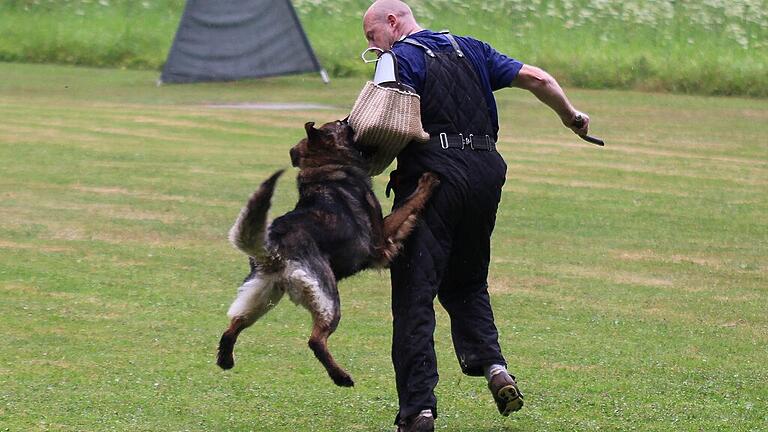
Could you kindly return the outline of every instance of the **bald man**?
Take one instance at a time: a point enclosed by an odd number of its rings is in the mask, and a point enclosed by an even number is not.
[[[421,97],[422,124],[432,139],[426,144],[412,143],[399,155],[397,169],[390,174],[390,185],[395,192],[395,208],[414,190],[421,174],[426,171],[438,172],[442,181],[424,213],[423,220],[413,233],[391,268],[393,328],[392,355],[399,401],[399,411],[395,420],[399,432],[433,431],[438,408],[434,392],[438,377],[433,338],[435,319],[433,304],[436,295],[450,316],[453,344],[462,372],[470,376],[485,376],[499,412],[505,416],[522,408],[523,398],[501,352],[487,288],[491,236],[506,174],[506,164],[496,149],[499,128],[497,110],[493,91],[512,86],[528,90],[558,114],[563,124],[578,134],[588,133],[589,116],[574,109],[555,79],[541,69],[521,63],[498,52],[486,43],[475,39],[422,29],[407,4],[398,0],[378,0],[368,9],[363,18],[364,32],[369,46],[393,51],[397,58],[401,82],[413,88]]]

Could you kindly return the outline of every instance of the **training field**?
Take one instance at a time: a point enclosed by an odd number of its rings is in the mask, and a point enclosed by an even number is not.
[[[389,356],[390,324],[388,274],[371,271],[341,283],[343,319],[330,343],[332,351],[357,381],[354,389],[336,389],[306,345],[310,327],[309,314],[286,300],[239,338],[237,367],[225,374],[215,364],[216,344],[227,323],[225,312],[247,270],[247,260],[227,243],[226,233],[251,191],[273,171],[290,166],[287,150],[302,137],[304,121],[325,122],[345,116],[363,82],[360,78],[337,80],[325,87],[315,75],[252,82],[156,88],[156,73],[0,64],[0,431],[390,431],[397,404]],[[500,149],[508,163],[508,176],[495,234],[490,285],[502,346],[526,396],[526,408],[506,420],[498,416],[482,381],[461,376],[452,351],[447,316],[439,307],[436,337],[440,366],[438,431],[766,431],[768,415],[768,101],[608,91],[569,91],[577,107],[592,114],[594,134],[607,140],[606,149],[583,143],[559,124],[557,117],[523,90],[498,92],[502,126]],[[288,211],[296,201],[292,170],[278,185],[272,216]],[[327,108],[253,110],[213,107],[230,103],[313,103]],[[374,181],[386,209],[383,177]]]

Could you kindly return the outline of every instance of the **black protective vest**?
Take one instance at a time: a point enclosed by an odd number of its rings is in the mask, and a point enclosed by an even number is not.
[[[427,69],[425,81],[421,96],[421,115],[424,130],[434,137],[441,133],[471,135],[488,135],[497,141],[497,130],[493,125],[479,77],[473,66],[461,50],[453,36],[445,31],[444,36],[451,42],[452,50],[437,53],[413,39],[407,38],[401,41],[424,49]]]

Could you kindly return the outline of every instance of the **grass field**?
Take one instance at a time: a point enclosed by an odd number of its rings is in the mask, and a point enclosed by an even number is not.
[[[390,321],[387,273],[367,272],[341,284],[343,319],[331,341],[332,351],[358,382],[354,389],[335,388],[307,347],[309,314],[286,301],[239,339],[237,367],[226,374],[215,366],[215,345],[227,323],[225,312],[248,268],[245,259],[226,242],[226,233],[249,193],[274,170],[290,166],[286,150],[302,136],[302,123],[344,117],[363,82],[356,78],[336,80],[326,87],[314,76],[229,84],[155,87],[156,73],[0,63],[0,431],[388,431],[397,405],[389,354]],[[765,431],[768,419],[768,101],[573,89],[571,99],[593,117],[593,132],[609,143],[603,149],[581,142],[560,125],[556,117],[524,91],[508,90],[498,93],[502,126],[500,148],[510,166],[494,240],[490,287],[503,349],[526,395],[526,408],[509,419],[499,418],[482,381],[461,376],[452,351],[446,313],[438,307],[437,343],[441,375],[439,431]],[[325,110],[250,110],[213,108],[213,103],[323,103]],[[272,215],[291,209],[297,195],[289,175],[279,183]],[[386,208],[383,178],[374,181]]]
[[[499,50],[524,62],[545,68],[566,83],[585,88],[620,88],[660,90],[687,93],[768,97],[768,0],[498,0],[492,1],[460,0],[409,1],[422,25],[437,30],[448,28],[456,34],[468,34],[486,40]],[[165,60],[185,4],[184,0],[3,0],[0,4],[0,61],[32,62],[153,69],[159,69]],[[371,71],[357,57],[366,45],[361,28],[361,17],[371,0],[293,0],[304,27],[320,60],[333,76],[367,76]]]

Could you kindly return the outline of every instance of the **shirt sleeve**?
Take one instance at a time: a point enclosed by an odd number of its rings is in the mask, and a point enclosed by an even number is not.
[[[405,44],[406,43],[399,43],[391,50],[395,53],[398,63],[398,69],[400,82],[413,88],[417,94],[422,95],[426,72],[426,65],[423,52],[420,48]]]
[[[486,43],[483,43],[487,67],[489,74],[489,78],[492,89],[494,91],[504,88],[509,87],[514,80],[518,75],[524,63],[509,57],[497,51]]]

